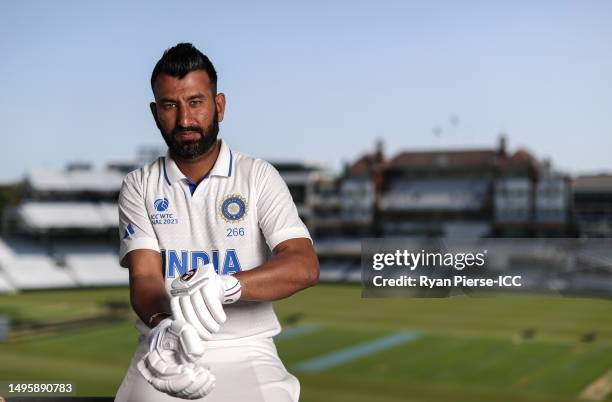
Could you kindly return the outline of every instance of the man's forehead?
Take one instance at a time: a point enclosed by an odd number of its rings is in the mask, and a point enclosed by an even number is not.
[[[156,97],[160,97],[175,94],[181,94],[187,92],[202,91],[211,92],[211,84],[210,79],[206,71],[202,70],[198,70],[187,73],[183,78],[176,77],[163,73],[156,78],[154,86],[154,92]]]

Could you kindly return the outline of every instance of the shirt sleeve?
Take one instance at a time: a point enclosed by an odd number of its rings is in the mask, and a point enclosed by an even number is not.
[[[265,164],[258,179],[259,188],[256,206],[260,227],[268,245],[272,251],[279,243],[287,240],[297,238],[307,238],[312,241],[307,228],[300,218],[298,212],[288,188],[286,184],[276,169],[270,163],[261,161]]]
[[[144,192],[142,190],[142,186],[133,173],[125,177],[121,187],[118,204],[119,210],[119,227],[120,243],[119,258],[121,266],[127,268],[127,262],[124,257],[131,251],[138,249],[148,249],[160,252],[159,244],[152,225],[149,219],[145,204]]]

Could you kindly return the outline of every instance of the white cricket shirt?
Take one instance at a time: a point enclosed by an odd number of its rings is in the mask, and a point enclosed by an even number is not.
[[[285,183],[275,168],[268,162],[230,150],[225,141],[221,141],[220,153],[210,172],[197,187],[181,172],[169,154],[142,168],[129,173],[124,179],[119,196],[120,264],[126,268],[125,255],[134,249],[151,249],[161,253],[167,292],[175,278],[190,270],[211,262],[219,274],[228,274],[251,269],[264,263],[272,254],[270,250],[283,241],[294,238],[310,238],[308,230],[298,215],[297,209]],[[280,326],[270,302],[240,301],[223,307],[227,314],[227,320],[213,339],[218,340],[255,336],[273,336],[280,332]],[[144,332],[147,327],[138,319],[137,327]]]

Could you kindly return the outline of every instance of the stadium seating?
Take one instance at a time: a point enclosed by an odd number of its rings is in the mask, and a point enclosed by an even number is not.
[[[350,255],[348,256],[358,255],[361,251],[361,239],[357,238],[332,238],[330,239],[323,239],[315,243],[316,250],[319,255],[331,254],[336,255]]]
[[[413,180],[397,180],[390,183],[387,191],[383,196],[381,204],[382,209],[391,210],[472,210],[482,208],[486,201],[487,191],[490,185],[489,181],[482,179],[432,179],[424,180],[415,179]]]
[[[12,285],[10,284],[8,280],[1,275],[2,274],[0,271],[0,293],[5,293],[12,292],[16,291],[16,288]]]
[[[442,225],[445,238],[458,239],[475,239],[485,237],[490,231],[490,224],[487,222],[449,222]]]
[[[58,241],[46,247],[32,240],[11,238],[6,240],[0,239],[0,293],[10,292],[18,290],[82,287],[127,286],[129,282],[128,271],[119,266],[117,252],[107,244],[92,242],[79,242],[75,240]]]
[[[117,254],[107,253],[98,253],[96,254],[74,254],[65,256],[65,260],[67,267],[75,281],[81,286],[109,286],[128,285],[129,281],[128,274],[128,270],[119,266]]]
[[[1,263],[1,268],[5,276],[15,288],[24,290],[31,289],[64,288],[75,287],[76,283],[67,271],[55,264],[54,260],[45,255],[23,254],[25,255],[18,255],[12,259],[3,260]]]
[[[0,264],[3,261],[14,258],[14,254],[9,245],[7,245],[1,238],[0,240]]]
[[[360,265],[357,263],[340,259],[323,259],[320,263],[320,275],[319,280],[322,282],[345,282],[351,279],[354,281],[355,277],[352,273],[358,273],[358,283],[361,279],[361,274]]]
[[[100,203],[98,206],[98,212],[102,218],[103,221],[106,227],[110,228],[114,228],[118,227],[118,204],[114,203]]]
[[[67,270],[57,264],[57,260],[50,256],[46,247],[39,243],[34,241],[15,238],[0,239],[0,292],[9,292],[17,290],[45,289],[50,288],[69,288],[78,286]]]

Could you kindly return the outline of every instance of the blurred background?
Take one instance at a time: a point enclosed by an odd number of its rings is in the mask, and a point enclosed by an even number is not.
[[[228,107],[220,134],[232,148],[271,161],[281,173],[315,242],[321,265],[321,285],[274,304],[285,330],[275,340],[284,363],[302,382],[302,401],[612,401],[612,248],[606,239],[612,237],[612,114],[611,3],[603,1],[486,3],[469,1],[403,2],[240,2],[224,5],[206,2],[85,2],[61,1],[0,2],[0,130],[3,150],[0,165],[0,380],[66,380],[75,382],[78,396],[113,396],[135,350],[137,334],[129,301],[127,271],[118,266],[117,195],[124,175],[165,153],[165,146],[149,112],[151,70],[165,49],[181,41],[191,42],[210,57],[219,73],[219,89],[228,96]],[[492,298],[455,297],[436,299],[361,299],[361,239],[374,237],[462,239],[499,238],[577,238],[593,248],[579,256],[539,255],[532,257],[516,244],[507,263],[542,272],[543,267],[565,277],[563,298],[544,289]]]

